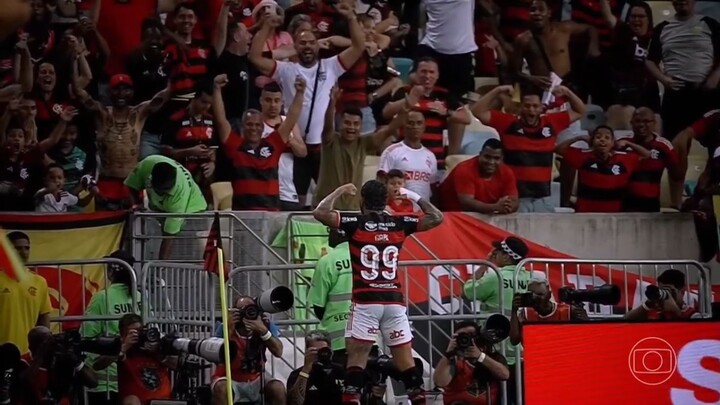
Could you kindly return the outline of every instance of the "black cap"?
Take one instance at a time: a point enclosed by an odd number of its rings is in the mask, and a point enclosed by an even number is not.
[[[131,268],[135,263],[135,259],[132,254],[123,250],[117,250],[104,258],[110,258],[124,261],[130,265]],[[113,271],[118,270],[118,265],[112,262],[109,266]]]
[[[519,261],[523,259],[527,256],[529,249],[523,240],[514,236],[510,236],[501,241],[496,241],[492,242],[492,246],[496,249],[505,253],[513,259]]]

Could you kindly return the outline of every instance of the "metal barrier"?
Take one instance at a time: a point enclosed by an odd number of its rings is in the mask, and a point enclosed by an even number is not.
[[[59,305],[63,307],[64,294],[63,281],[65,278],[63,272],[66,271],[75,272],[67,267],[79,267],[79,271],[81,279],[82,294],[78,297],[72,297],[81,299],[82,308],[86,308],[89,302],[84,292],[88,285],[92,285],[88,274],[91,270],[87,269],[88,266],[104,266],[110,264],[116,264],[125,268],[128,270],[131,278],[131,291],[137,291],[137,281],[134,269],[126,262],[118,259],[110,258],[101,258],[103,259],[79,260],[47,261],[36,261],[27,263],[27,267],[32,268],[55,268],[57,271],[57,278],[58,282],[57,295]],[[89,316],[83,315],[73,315],[69,316],[59,315],[61,316],[51,317],[51,321],[59,324],[61,331],[63,323],[72,322],[95,321],[118,321],[122,315]],[[110,284],[106,269],[97,269],[94,271],[102,271],[102,285],[100,289],[105,288]],[[131,300],[133,308],[137,308],[137,294],[132,294]],[[108,298],[106,294],[106,306]],[[59,312],[62,314],[62,307]]]
[[[651,277],[655,279],[664,270],[672,268],[684,271],[686,281],[690,280],[689,269],[695,269],[698,273],[697,308],[703,317],[710,317],[711,313],[712,294],[709,271],[700,262],[690,260],[616,260],[527,258],[518,263],[515,270],[513,288],[514,292],[518,292],[518,278],[521,271],[543,271],[549,283],[551,282],[550,272],[551,266],[560,270],[560,279],[563,285],[573,285],[579,288],[586,288],[590,286],[597,286],[612,282],[621,289],[624,300],[620,306],[627,311],[641,305],[644,300],[644,285],[649,285],[642,277]],[[585,308],[591,318],[622,318],[623,314],[613,313],[613,307],[598,305],[591,305],[586,303]],[[523,404],[523,391],[522,376],[521,345],[516,347],[516,356],[517,360],[515,365],[516,379],[516,404]],[[598,267],[607,267],[607,277],[599,277],[598,272]],[[689,292],[683,297],[687,305],[695,305]],[[630,297],[635,297],[635,302],[630,302]],[[618,283],[617,277],[621,278],[622,283]],[[631,282],[635,282],[635,286],[631,286]],[[586,268],[590,267],[589,273]]]
[[[404,272],[404,282],[407,290],[421,288],[427,295],[427,309],[410,301],[407,293],[405,298],[416,341],[416,350],[419,343],[426,346],[427,353],[419,352],[428,365],[430,381],[432,380],[434,360],[444,355],[446,347],[437,347],[438,337],[449,340],[455,327],[451,321],[470,320],[477,321],[480,316],[461,302],[457,297],[463,295],[455,291],[454,280],[464,281],[454,266],[486,267],[497,275],[497,284],[499,311],[503,312],[504,304],[502,294],[502,278],[498,268],[485,260],[416,260],[398,262],[398,269],[407,268]],[[297,344],[306,333],[308,328],[318,324],[316,319],[295,320],[291,309],[287,315],[290,320],[273,321],[285,329],[283,337],[293,344],[292,361],[286,360],[287,354],[276,364],[275,359],[270,360],[270,374],[274,376],[278,373],[286,375],[292,370],[300,366],[304,357],[304,348]],[[230,275],[231,282],[228,287],[231,298],[236,290],[234,282],[240,279],[239,275],[255,273],[288,272],[291,280],[296,277],[302,277],[301,271],[314,268],[314,264],[296,264],[292,265],[264,266],[245,266],[234,268]],[[408,267],[426,267],[427,287],[420,281],[421,277],[411,275]],[[441,294],[441,276],[446,276],[448,283],[447,294]],[[447,295],[452,299],[449,305],[442,302],[441,297]],[[304,297],[295,297],[296,303],[301,302]],[[441,325],[441,321],[449,321],[447,325]],[[418,333],[419,329],[425,329],[424,333]],[[506,389],[503,383],[502,392]]]

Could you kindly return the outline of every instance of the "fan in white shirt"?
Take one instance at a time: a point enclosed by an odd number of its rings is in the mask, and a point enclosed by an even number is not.
[[[290,136],[297,141],[288,143],[289,151],[282,154],[280,158],[278,171],[279,191],[279,195],[282,211],[297,211],[302,209],[293,179],[294,161],[294,156],[303,157],[307,155],[307,148],[300,135],[297,124]],[[286,117],[280,114],[283,108],[283,103],[281,89],[277,83],[271,82],[263,87],[260,98],[261,111],[264,123],[263,138],[268,136],[279,127]]]
[[[88,175],[84,176],[72,192],[68,192],[63,189],[65,182],[64,170],[59,164],[50,164],[46,169],[44,181],[45,187],[41,188],[34,196],[36,209],[36,212],[53,213],[63,213],[68,211],[68,207],[81,206],[86,206],[98,191],[94,180]],[[90,192],[81,199],[76,196],[84,189]]]
[[[406,183],[405,188],[419,194],[423,199],[430,200],[433,185],[439,182],[436,159],[433,153],[421,144],[421,138],[425,130],[425,119],[421,112],[411,110],[407,115],[404,131],[404,140],[390,146],[381,154],[377,177],[382,178],[391,170],[395,169],[404,172]]]

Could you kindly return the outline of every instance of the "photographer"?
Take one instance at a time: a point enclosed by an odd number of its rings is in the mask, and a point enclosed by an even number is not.
[[[140,294],[136,291],[132,291],[132,276],[129,269],[116,263],[107,264],[107,278],[110,282],[109,286],[93,295],[85,311],[86,316],[93,316],[120,315],[128,313],[139,313]],[[98,362],[100,356],[88,354],[87,363],[92,365],[97,370],[104,370],[98,374],[99,380],[98,387],[88,391],[88,405],[105,405],[108,401],[116,404],[118,388],[116,359],[106,356]],[[84,337],[115,336],[120,334],[117,321],[84,321],[81,331]],[[133,255],[121,250],[112,253],[108,258],[122,260],[132,267],[135,261]],[[137,307],[133,308],[132,294],[136,296]]]
[[[80,354],[62,344],[61,335],[53,336],[48,328],[44,326],[37,326],[30,330],[27,338],[30,351],[21,357],[26,368],[19,373],[18,384],[13,391],[15,395],[12,404],[65,403],[70,403],[74,393],[82,394],[79,387],[83,386],[93,388],[98,385],[97,377],[95,371],[83,362]]]
[[[344,369],[343,365],[332,363],[331,339],[327,332],[318,330],[308,332],[305,338],[305,359],[303,367],[293,370],[287,379],[288,395],[288,405],[320,404],[335,405],[342,404],[341,397],[344,375]]]
[[[285,387],[280,381],[266,379],[264,374],[265,356],[266,348],[275,358],[281,358],[283,353],[283,344],[278,338],[277,328],[272,324],[264,313],[257,312],[258,308],[252,298],[247,296],[241,296],[236,300],[234,308],[230,309],[228,315],[229,325],[227,325],[230,338],[237,346],[237,354],[231,362],[233,401],[238,402],[260,403],[263,395],[267,404],[274,405],[285,405],[286,399]],[[219,364],[213,376],[212,387],[213,403],[217,405],[226,405],[226,372],[224,364]],[[222,331],[219,327],[215,335],[222,338]]]
[[[167,400],[172,399],[170,377],[170,370],[177,368],[177,356],[166,356],[162,353],[159,332],[155,329],[148,329],[144,327],[143,320],[138,314],[125,314],[119,321],[120,336],[122,341],[121,351],[115,359],[118,365],[118,395],[123,405],[147,405],[153,400]],[[108,356],[101,356],[94,365],[95,369],[99,369],[98,363],[107,361]]]
[[[627,313],[624,318],[627,320],[639,321],[644,320],[660,320],[693,319],[701,318],[701,314],[684,302],[684,297],[687,289],[685,277],[684,273],[676,269],[668,269],[658,276],[656,286],[649,286],[646,288],[645,295],[647,299],[641,306],[634,309]]]
[[[465,321],[457,324],[455,328],[456,332],[448,345],[445,355],[436,366],[433,376],[433,381],[435,385],[443,389],[443,404],[455,404],[459,403],[470,405],[498,404],[501,381],[508,380],[510,374],[505,357],[499,353],[495,352],[491,343],[484,340],[477,325],[473,322]]]

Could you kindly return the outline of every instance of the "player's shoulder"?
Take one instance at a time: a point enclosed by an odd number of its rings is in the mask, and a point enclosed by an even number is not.
[[[383,153],[384,154],[396,154],[400,153],[405,149],[403,143],[404,142],[397,142],[388,146]]]
[[[673,149],[673,146],[671,142],[667,139],[661,136],[656,136],[653,141],[653,146],[656,147],[664,149],[671,150]]]

